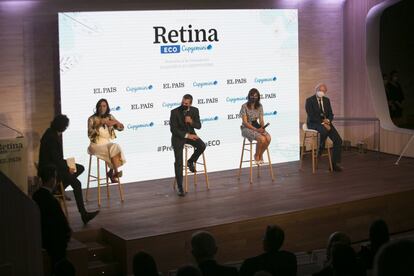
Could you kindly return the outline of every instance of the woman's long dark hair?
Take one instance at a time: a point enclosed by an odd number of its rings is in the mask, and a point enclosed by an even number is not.
[[[252,103],[252,96],[254,96],[254,94],[257,94],[258,98],[256,102],[254,104],[254,109],[258,109],[261,105],[260,100],[260,92],[255,88],[251,88],[249,92],[247,97],[248,103],[248,108],[250,109]]]
[[[94,114],[95,116],[106,117],[108,116],[110,112],[110,108],[107,100],[103,98],[99,100],[96,105],[95,114]],[[99,112],[99,109],[100,105],[103,101],[104,102],[107,104],[107,109],[105,113],[106,114],[101,115]]]

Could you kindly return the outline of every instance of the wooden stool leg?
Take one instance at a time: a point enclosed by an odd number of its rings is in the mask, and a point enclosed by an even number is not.
[[[332,173],[333,169],[333,168],[331,156],[331,148],[327,147],[329,148],[327,148],[328,154],[329,168]]]
[[[244,138],[243,143],[241,155],[239,168],[238,175],[238,180],[240,180],[241,171],[242,167],[242,165],[244,154],[245,144],[246,138]]]
[[[272,165],[270,157],[270,154],[268,149],[266,149],[267,153],[268,160],[270,173],[272,181],[272,182],[274,181],[274,177]]]
[[[262,166],[257,165],[257,178],[261,177],[260,176],[260,167]],[[257,145],[258,141],[257,143],[256,141],[256,147]]]
[[[251,155],[253,155],[252,150],[252,142],[250,142],[250,183],[251,185],[253,181],[252,180],[252,172],[253,174],[252,169],[252,160],[253,156]]]
[[[91,172],[91,167],[92,155],[90,155],[89,162],[88,175],[87,180],[87,184],[86,195],[85,197],[86,201],[88,201],[89,189],[90,182]]]
[[[61,202],[63,206],[64,212],[66,216],[67,218],[68,216],[68,212],[66,203],[65,194],[65,190],[63,186],[63,183],[61,182],[58,184],[60,185],[61,195]]]
[[[100,183],[100,173],[99,158],[97,158],[97,174],[98,190],[98,205],[100,208],[101,204],[101,198]]]
[[[194,166],[195,170],[194,175],[194,186],[196,189],[197,183],[197,162],[194,162]],[[193,149],[195,150],[194,147]]]
[[[118,185],[121,201],[122,202],[124,202],[124,196],[123,189],[122,185],[120,181],[120,179],[118,176]]]
[[[303,159],[304,153],[306,149],[305,140],[306,142],[306,132],[304,132],[303,137],[302,146],[300,156],[300,169],[303,169]]]
[[[188,168],[187,164],[188,160],[188,151],[186,147],[184,145],[185,155],[185,162],[184,166],[185,170],[185,188],[184,190],[187,194],[188,190]]]
[[[208,174],[207,173],[206,162],[204,152],[202,154],[203,161],[204,171],[205,178],[207,189],[211,188],[209,186]]]
[[[315,150],[314,139],[312,138],[311,148],[312,164],[312,173],[315,173]]]
[[[107,175],[108,167],[107,163],[105,161],[105,173],[106,185],[107,199],[109,200],[110,198],[110,194],[109,183]]]

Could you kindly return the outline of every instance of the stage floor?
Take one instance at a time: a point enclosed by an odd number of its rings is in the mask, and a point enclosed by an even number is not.
[[[262,167],[260,178],[254,177],[254,182],[251,186],[248,181],[248,168],[243,169],[240,182],[237,178],[237,170],[227,171],[209,174],[210,190],[206,189],[204,177],[200,176],[196,190],[190,177],[190,192],[183,198],[177,196],[172,187],[173,178],[125,184],[125,202],[121,204],[117,187],[112,185],[110,201],[106,197],[106,189],[102,189],[102,202],[100,214],[85,227],[82,223],[71,192],[67,193],[72,197],[72,201],[68,202],[70,224],[75,232],[90,229],[103,228],[125,240],[129,240],[208,227],[276,215],[360,200],[414,189],[414,159],[404,157],[398,166],[394,165],[397,156],[373,152],[362,154],[352,151],[343,153],[343,172],[329,173],[326,158],[322,158],[317,172],[312,175],[310,158],[305,158],[303,170],[300,170],[299,162],[279,164],[273,166],[276,178],[272,183],[267,167]],[[87,207],[89,211],[98,209],[97,202],[96,189],[93,189]]]

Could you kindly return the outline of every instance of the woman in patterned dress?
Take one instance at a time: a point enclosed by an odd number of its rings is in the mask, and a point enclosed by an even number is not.
[[[263,152],[267,149],[269,145],[271,140],[271,136],[264,130],[263,108],[260,102],[260,93],[256,88],[252,88],[249,92],[247,97],[248,101],[242,105],[240,113],[242,120],[241,130],[242,136],[246,138],[250,141],[255,140],[257,141],[256,152],[254,155],[254,159],[257,164],[263,164]]]
[[[111,169],[107,172],[107,176],[111,179],[111,182],[117,182],[117,178],[122,176],[122,172],[117,169],[126,162],[120,146],[117,144],[111,141],[116,138],[115,130],[121,131],[124,129],[124,125],[115,119],[115,118],[110,112],[110,108],[106,99],[100,99],[96,105],[96,112],[88,118],[88,136],[90,140],[90,144],[88,148],[88,153],[92,154],[105,161]]]

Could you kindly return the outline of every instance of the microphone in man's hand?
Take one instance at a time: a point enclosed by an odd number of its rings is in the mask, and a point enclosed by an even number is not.
[[[271,123],[266,123],[263,127],[263,129],[266,129],[270,124]]]

